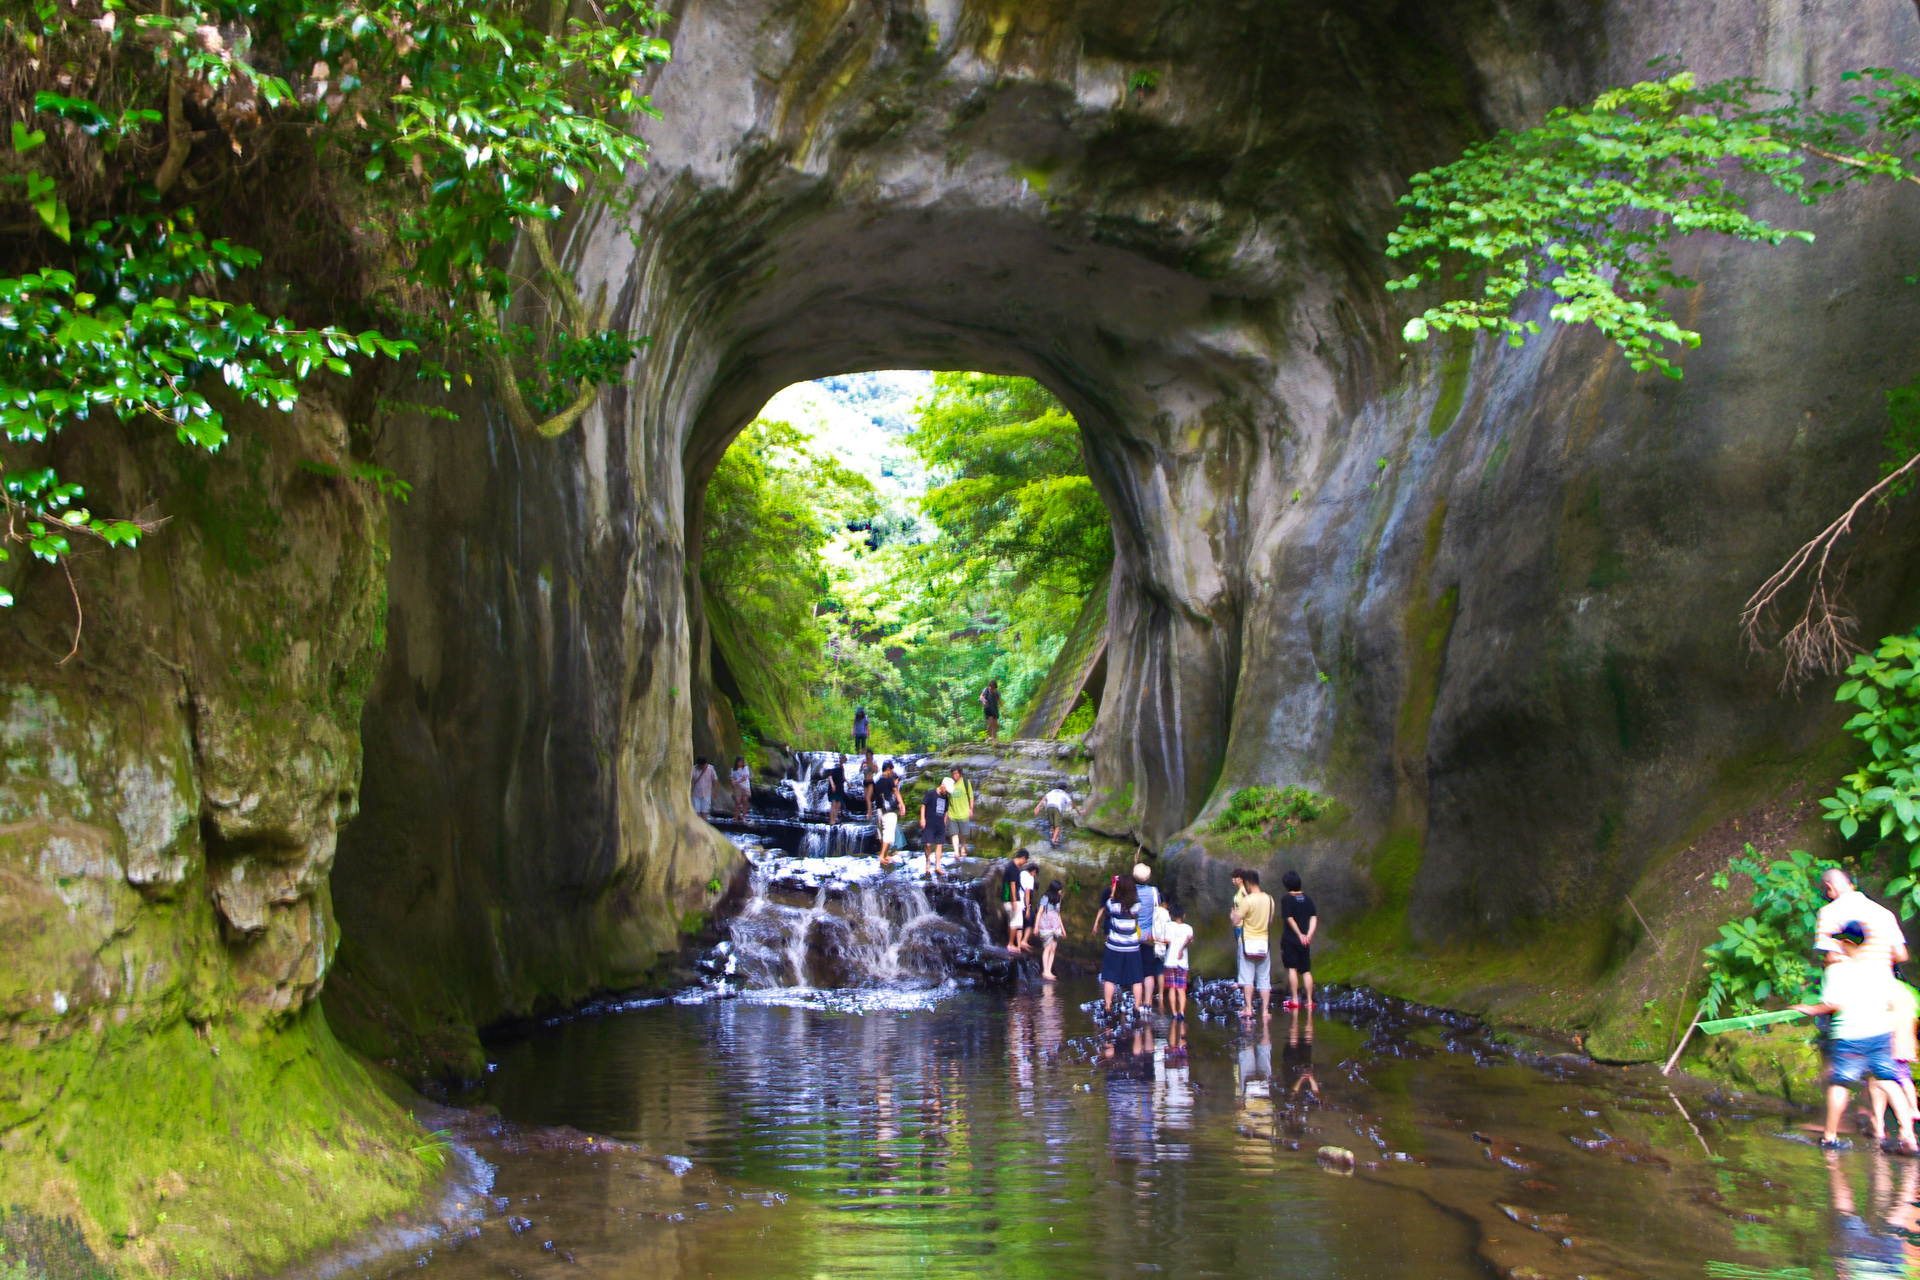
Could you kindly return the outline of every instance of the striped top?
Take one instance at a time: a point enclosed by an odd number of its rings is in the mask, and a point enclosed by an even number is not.
[[[1116,900],[1109,900],[1104,905],[1107,917],[1106,949],[1123,953],[1133,953],[1139,951],[1140,941],[1139,921],[1132,909],[1123,906]]]

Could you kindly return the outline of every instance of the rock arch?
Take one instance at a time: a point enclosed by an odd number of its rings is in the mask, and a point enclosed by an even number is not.
[[[556,446],[515,438],[495,414],[390,440],[384,460],[419,486],[395,521],[388,660],[366,711],[363,817],[343,834],[334,885],[347,940],[329,999],[361,1040],[411,1036],[424,1061],[471,1062],[470,1026],[639,976],[704,901],[727,855],[693,819],[682,785],[698,669],[685,582],[704,481],[728,440],[780,385],[829,373],[884,367],[970,368],[1039,377],[1079,416],[1118,533],[1106,691],[1097,726],[1096,822],[1173,852],[1203,891],[1218,874],[1196,822],[1238,785],[1301,782],[1340,798],[1350,815],[1334,834],[1295,851],[1333,915],[1379,914],[1396,938],[1523,937],[1536,926],[1602,914],[1678,839],[1794,774],[1835,720],[1820,700],[1777,700],[1773,674],[1740,654],[1731,621],[1749,585],[1874,471],[1879,388],[1903,382],[1920,313],[1894,272],[1920,245],[1899,193],[1864,192],[1818,213],[1819,254],[1699,247],[1693,313],[1709,338],[1679,386],[1632,374],[1587,334],[1556,332],[1521,351],[1402,347],[1378,252],[1404,175],[1679,49],[1703,72],[1832,84],[1843,67],[1890,63],[1916,33],[1911,9],[1842,18],[1769,8],[1729,20],[1708,4],[1400,2],[1210,5],[876,0],[778,5],[688,0],[673,15],[677,58],[652,87],[665,119],[638,187],[638,247],[602,218],[573,222],[564,242],[585,288],[604,281],[625,323],[654,337],[631,382]],[[1860,582],[1890,625],[1905,525]],[[1822,297],[1824,318],[1787,334],[1772,320]]]

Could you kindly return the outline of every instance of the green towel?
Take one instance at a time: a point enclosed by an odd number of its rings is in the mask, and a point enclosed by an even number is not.
[[[1791,1020],[1807,1016],[1796,1010],[1783,1010],[1702,1022],[1697,1027],[1704,1033],[1715,1034],[1728,1031],[1747,1029]]]

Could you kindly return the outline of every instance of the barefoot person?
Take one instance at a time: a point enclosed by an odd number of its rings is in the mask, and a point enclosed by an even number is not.
[[[1185,913],[1183,908],[1176,904],[1165,909],[1170,919],[1163,927],[1166,949],[1162,981],[1165,992],[1166,1010],[1175,1021],[1184,1021],[1189,981],[1189,947],[1194,934],[1193,928],[1185,923]]]
[[[751,772],[748,767],[744,756],[737,756],[730,777],[733,792],[734,812],[736,819],[743,819],[749,816],[751,805]]]
[[[1062,882],[1056,879],[1051,882],[1046,894],[1040,901],[1035,927],[1035,934],[1042,943],[1042,979],[1049,982],[1057,980],[1053,970],[1053,962],[1058,943],[1065,935],[1064,919],[1061,910]]]
[[[1105,1012],[1111,1016],[1117,990],[1125,987],[1132,995],[1136,1012],[1141,1011],[1143,971],[1141,965],[1136,889],[1132,879],[1114,876],[1107,895],[1096,917],[1090,937],[1098,937],[1105,930],[1105,945],[1101,974]]]
[[[1061,830],[1066,817],[1075,813],[1071,795],[1063,789],[1056,787],[1047,792],[1034,808],[1036,816],[1046,811],[1046,819],[1050,827],[1050,843],[1057,847],[1060,841]]]
[[[1899,1071],[1892,1054],[1896,1003],[1891,972],[1877,952],[1871,961],[1862,957],[1868,946],[1868,927],[1860,921],[1848,921],[1829,935],[1841,954],[1823,973],[1819,1003],[1792,1006],[1799,1012],[1814,1016],[1835,1014],[1831,1028],[1831,1074],[1822,1142],[1824,1146],[1838,1146],[1837,1127],[1853,1088],[1871,1079],[1898,1083]],[[1907,1155],[1920,1154],[1915,1144],[1913,1111],[1904,1088],[1892,1087],[1885,1092],[1899,1125],[1899,1153]]]
[[[920,833],[925,853],[925,873],[929,879],[939,878],[942,873],[942,850],[947,837],[950,780],[942,779],[939,784],[928,791],[920,808]]]
[[[1269,952],[1269,929],[1274,909],[1274,900],[1260,888],[1258,871],[1242,869],[1237,873],[1246,890],[1229,916],[1241,933],[1238,962],[1238,978],[1243,994],[1242,1017],[1251,1019],[1253,1011],[1253,993],[1257,986],[1260,993],[1262,1018],[1265,1022],[1271,1018],[1271,958]]]
[[[1302,891],[1302,880],[1297,871],[1289,870],[1282,877],[1284,893],[1280,901],[1282,919],[1281,962],[1287,971],[1290,995],[1283,1008],[1294,1011],[1302,1007],[1301,988],[1304,982],[1306,1006],[1313,1004],[1313,979],[1311,969],[1310,949],[1317,926],[1317,911],[1311,899]]]
[[[898,831],[900,799],[893,763],[890,759],[881,769],[868,789],[869,811],[874,817],[880,836],[880,864],[883,869],[891,869]]]
[[[852,727],[853,749],[856,755],[867,754],[870,731],[869,719],[864,706],[856,708]]]
[[[1025,849],[1016,851],[1001,867],[1002,882],[1001,893],[1003,908],[1008,920],[1008,950],[1022,952],[1027,949],[1026,932],[1031,922],[1027,911],[1028,903],[1022,898],[1022,876],[1030,876],[1029,863],[1030,856]]]

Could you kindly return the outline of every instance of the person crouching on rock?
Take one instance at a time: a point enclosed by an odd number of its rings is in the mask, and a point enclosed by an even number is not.
[[[1824,971],[1819,1003],[1793,1005],[1797,1011],[1813,1016],[1832,1014],[1831,1071],[1822,1146],[1838,1147],[1837,1127],[1853,1087],[1867,1080],[1898,1081],[1899,1071],[1893,1056],[1893,1037],[1896,1002],[1891,971],[1884,962],[1874,963],[1860,959],[1867,942],[1867,928],[1859,921],[1849,921],[1831,934],[1843,957]],[[1920,1155],[1915,1143],[1913,1110],[1904,1089],[1895,1087],[1885,1091],[1899,1124],[1899,1155]]]

